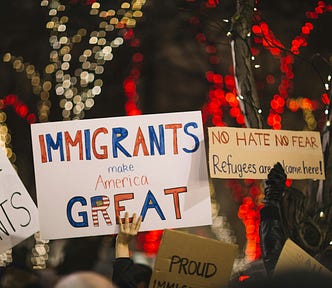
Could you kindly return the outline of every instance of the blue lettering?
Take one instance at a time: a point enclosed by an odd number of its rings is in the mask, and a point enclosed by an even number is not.
[[[87,202],[85,198],[80,196],[75,196],[68,202],[67,207],[67,217],[70,223],[73,227],[86,227],[88,226],[88,222],[87,213],[85,212],[79,212],[78,215],[83,218],[81,222],[77,222],[73,219],[72,214],[72,209],[73,205],[77,202],[79,202],[83,205],[81,206],[86,206],[87,204]]]
[[[118,155],[117,149],[119,149],[122,153],[128,157],[132,157],[131,156],[119,142],[121,141],[128,136],[128,130],[122,127],[116,127],[118,128],[113,128],[112,131],[113,157],[117,159]]]
[[[190,150],[186,148],[183,148],[183,151],[187,153],[192,153],[196,151],[199,147],[200,143],[199,142],[199,138],[195,135],[191,133],[188,131],[188,127],[193,126],[191,127],[197,128],[199,128],[198,127],[197,123],[193,122],[188,122],[190,123],[185,124],[184,129],[185,134],[189,135],[190,136],[194,139],[195,144],[193,148],[193,149]]]
[[[154,148],[156,147],[159,153],[159,155],[165,155],[165,149],[164,132],[163,125],[159,125],[159,143],[158,141],[156,133],[153,126],[148,126],[149,131],[150,147],[150,153],[151,155],[155,155],[155,150]]]
[[[156,211],[162,220],[166,220],[166,219],[156,199],[150,190],[149,190],[146,197],[141,213],[140,213],[142,217],[142,221],[144,221],[145,216],[148,209],[152,208],[156,209]]]
[[[91,130],[87,129],[85,130],[84,131],[85,144],[86,160],[91,160],[91,140],[90,131]]]
[[[60,149],[60,157],[61,161],[64,161],[63,141],[62,133],[60,132],[59,132],[57,134],[56,144],[53,140],[51,135],[50,134],[46,134],[45,136],[47,145],[47,150],[49,162],[52,162],[52,157],[51,148],[55,150]]]

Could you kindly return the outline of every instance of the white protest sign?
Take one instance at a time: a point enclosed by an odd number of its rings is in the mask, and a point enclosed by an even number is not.
[[[207,225],[211,224],[211,207],[203,129],[200,111],[84,120],[33,124],[31,128],[38,204],[40,215],[41,235],[42,239],[53,239],[112,234],[117,233],[116,214],[123,218],[126,211],[131,215],[135,212],[143,216],[141,231]]]
[[[233,178],[266,179],[270,170],[278,161],[282,165],[289,179],[325,179],[323,155],[322,150],[320,136],[319,132],[307,131],[298,131],[259,129],[224,127],[209,127],[208,131],[209,135],[209,165],[211,178]]]
[[[7,250],[13,247],[32,235],[39,230],[38,215],[38,211],[36,206],[20,179],[15,170],[2,149],[0,147],[0,225],[0,253],[3,253]]]

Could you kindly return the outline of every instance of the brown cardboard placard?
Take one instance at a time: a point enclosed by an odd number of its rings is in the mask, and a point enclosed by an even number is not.
[[[326,267],[321,264],[304,250],[290,239],[287,239],[284,245],[280,255],[274,271],[274,275],[275,275],[294,269],[307,270],[311,272],[326,273],[332,276],[332,274]]]
[[[208,127],[209,143],[209,158],[210,178],[239,179],[266,179],[274,164],[280,162],[284,169],[289,179],[325,179],[323,155],[319,131],[296,131],[246,128],[230,127]]]
[[[172,287],[185,288],[199,288],[219,288],[228,283],[232,270],[234,261],[238,248],[237,244],[230,244],[196,235],[174,230],[165,230],[163,236],[161,244],[157,255],[153,273],[150,282],[150,288]]]

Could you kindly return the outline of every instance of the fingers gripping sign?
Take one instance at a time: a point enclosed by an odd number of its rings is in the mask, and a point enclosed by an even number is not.
[[[130,219],[129,217],[129,213],[127,212],[126,211],[124,221],[121,221],[120,216],[118,216],[119,230],[118,238],[119,237],[126,238],[130,238],[129,241],[130,241],[132,237],[137,235],[141,225],[142,218],[140,215],[138,218],[136,213],[133,213],[133,215]]]
[[[138,234],[141,224],[142,220],[142,216],[137,217],[137,213],[133,213],[133,215],[130,219],[127,211],[125,215],[124,221],[121,221],[120,216],[116,216],[118,217],[119,228],[119,232],[116,239],[116,258],[124,257],[128,257],[130,256],[129,245],[132,239]]]

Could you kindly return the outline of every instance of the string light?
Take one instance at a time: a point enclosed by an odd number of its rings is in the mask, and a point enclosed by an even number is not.
[[[104,64],[113,59],[113,49],[120,47],[125,42],[120,32],[125,28],[135,28],[136,20],[142,17],[142,9],[146,0],[135,0],[130,3],[124,2],[118,10],[100,11],[100,3],[93,0],[86,1],[86,5],[91,5],[89,14],[100,18],[99,31],[93,31],[88,35],[86,28],[81,28],[73,35],[69,37],[67,27],[70,18],[65,14],[67,7],[55,0],[41,0],[40,5],[48,8],[48,14],[51,18],[46,24],[46,29],[50,31],[49,43],[52,49],[50,53],[50,63],[45,66],[41,73],[37,71],[34,65],[23,61],[23,57],[17,57],[8,52],[4,54],[3,62],[10,63],[16,72],[25,72],[26,77],[30,80],[33,94],[39,95],[40,99],[38,103],[38,121],[47,123],[50,112],[51,104],[49,99],[51,90],[54,89],[55,93],[62,98],[59,103],[63,110],[62,115],[64,120],[73,119],[83,119],[84,111],[92,108],[94,104],[94,97],[100,94],[103,82],[98,75],[102,75],[104,71]],[[37,121],[37,116],[29,112],[28,107],[20,101],[16,95],[8,95],[0,101],[0,146],[6,153],[11,162],[15,163],[16,157],[9,146],[11,138],[5,123],[6,115],[2,110],[8,106],[12,106],[20,117],[24,118],[31,124]],[[48,256],[47,244],[41,240],[38,232],[35,236],[36,244],[32,251],[31,261],[34,269],[45,269]],[[79,57],[81,67],[75,70],[74,75],[69,74],[72,60],[71,52],[74,46],[88,36],[88,43],[92,47],[86,48]],[[10,261],[11,251],[0,255],[1,264]],[[55,75],[56,85],[52,85],[52,79]],[[115,30],[113,38],[107,35]],[[78,2],[73,0],[69,3]]]
[[[18,96],[14,94],[8,94],[1,100],[0,101],[0,110],[3,110],[8,107],[12,107],[18,116],[19,116],[24,119],[30,124],[35,123],[37,119],[36,115],[34,113],[30,113],[28,107],[23,102],[19,100]]]
[[[142,114],[142,112],[137,105],[139,101],[139,94],[137,90],[137,86],[139,82],[140,77],[144,59],[144,55],[139,52],[135,52],[132,57],[132,66],[130,70],[129,76],[127,76],[123,82],[123,86],[125,94],[127,100],[125,104],[125,110],[127,115],[138,115]],[[140,45],[140,41],[135,35],[133,29],[128,29],[124,34],[125,40],[130,41],[132,47],[138,49]]]
[[[292,86],[292,81],[294,77],[292,67],[294,60],[293,56],[300,54],[300,48],[307,45],[307,39],[313,28],[313,24],[310,22],[306,22],[301,29],[301,34],[293,39],[290,51],[294,55],[289,55],[284,52],[285,51],[284,45],[277,39],[269,28],[266,22],[261,20],[259,13],[255,13],[255,18],[257,23],[252,26],[252,30],[255,35],[254,40],[255,44],[261,44],[273,55],[280,58],[280,69],[282,73],[281,82],[278,88],[280,96],[286,100],[288,96],[288,91]],[[316,19],[325,12],[332,12],[332,5],[326,5],[323,1],[319,1],[313,12],[306,12],[307,19]],[[274,105],[271,101],[271,109],[268,118],[268,125],[275,129],[281,129],[281,117],[277,117],[282,114],[283,110],[282,108],[278,113],[273,107]],[[315,129],[317,124],[312,111],[304,111],[305,120],[309,129]],[[310,118],[308,116],[310,112]]]
[[[10,107],[12,107],[16,114],[20,117],[24,119],[30,124],[35,123],[36,121],[36,116],[34,113],[30,113],[28,108],[23,102],[19,100],[18,96],[14,94],[8,94],[2,99],[0,99],[0,147],[5,153],[15,168],[16,155],[13,151],[11,145],[11,135],[8,128],[6,124],[7,116],[4,110]]]
[[[230,116],[234,118],[239,125],[244,125],[244,117],[239,106],[239,100],[236,95],[235,80],[234,75],[222,75],[214,70],[217,68],[213,66],[219,63],[210,61],[210,64],[214,67],[205,73],[205,78],[210,85],[207,99],[207,103],[203,105],[202,112],[204,126],[208,124],[210,120],[213,126],[224,126],[227,124],[223,122],[223,108],[228,106]],[[214,218],[212,226],[213,231],[217,238],[235,243],[236,239],[232,233],[227,227],[227,219],[224,219],[221,215]],[[217,54],[217,47],[213,44],[208,42],[205,35],[199,29],[200,20],[196,17],[191,17],[189,22],[197,28],[196,39],[199,45],[204,46],[210,60],[211,58],[211,54]],[[248,259],[244,257],[240,259],[236,259],[234,266],[234,270],[239,269],[246,264]],[[214,189],[211,189],[211,199],[213,199]],[[227,36],[231,36],[231,32],[227,32]]]
[[[31,263],[33,264],[33,268],[34,270],[38,270],[45,269],[46,267],[46,263],[48,259],[49,247],[49,240],[42,240],[40,237],[40,232],[36,232],[34,235],[35,243],[34,247],[32,249]]]
[[[56,94],[62,98],[59,103],[63,110],[62,115],[64,120],[73,119],[80,119],[84,118],[84,111],[92,108],[94,104],[94,97],[100,94],[103,81],[97,76],[103,74],[105,62],[113,60],[112,50],[122,45],[124,43],[122,36],[116,35],[110,40],[106,40],[107,33],[126,27],[134,27],[136,22],[135,17],[141,17],[143,13],[139,13],[145,1],[133,1],[131,6],[126,1],[116,13],[114,10],[103,11],[99,11],[100,5],[97,1],[87,2],[87,4],[91,4],[90,15],[96,15],[105,20],[109,20],[109,24],[105,21],[100,22],[99,27],[100,30],[91,32],[89,36],[88,42],[92,47],[84,50],[82,54],[79,56],[80,68],[76,69],[74,75],[68,74],[72,59],[71,52],[74,46],[79,43],[88,35],[88,31],[84,28],[80,28],[77,33],[70,37],[67,34],[67,26],[69,19],[66,15],[59,17],[66,11],[65,6],[54,0],[50,1],[41,1],[41,6],[49,8],[49,15],[53,18],[45,25],[50,32],[49,42],[53,50],[50,53],[50,57],[51,63],[46,66],[44,70],[46,74],[45,79],[41,79],[33,66],[26,70],[27,76],[31,78],[31,82],[34,88],[35,94],[40,94],[41,100],[39,104],[39,120],[42,122],[48,121],[48,117],[50,110],[49,92],[53,86],[48,79],[51,74],[55,75],[57,84],[54,87]],[[35,246],[32,250],[32,255],[31,260],[34,269],[45,269],[48,256],[49,248],[48,243],[40,239],[39,233],[35,233]],[[13,59],[14,68],[18,70],[23,66],[19,61]],[[114,17],[114,15],[124,15],[121,19]]]
[[[13,259],[12,258],[12,249],[8,249],[7,251],[1,254],[0,255],[0,267],[5,267],[10,264],[11,264]]]
[[[50,16],[58,15],[56,17],[52,17],[46,26],[50,31],[50,43],[53,50],[50,55],[55,68],[53,71],[57,77],[56,93],[61,97],[60,106],[63,109],[62,114],[64,120],[84,118],[85,114],[84,110],[90,110],[94,105],[94,98],[101,94],[103,82],[100,78],[104,71],[104,64],[113,59],[113,50],[123,45],[124,40],[120,33],[125,28],[134,28],[136,24],[136,18],[141,18],[142,14],[141,10],[146,1],[139,0],[133,1],[132,3],[124,2],[118,10],[101,10],[101,4],[97,1],[92,1],[89,14],[100,18],[99,29],[89,33],[85,28],[80,28],[73,36],[68,36],[66,27],[69,21],[67,16],[60,17],[60,13],[64,14],[66,10],[64,5],[60,4],[55,0],[47,2],[42,1],[43,6],[48,6]],[[81,42],[88,37],[87,42],[92,47],[84,50],[78,59],[82,67],[76,69],[74,75],[67,74],[72,58],[70,52],[76,44]],[[112,37],[108,34],[114,34]]]

